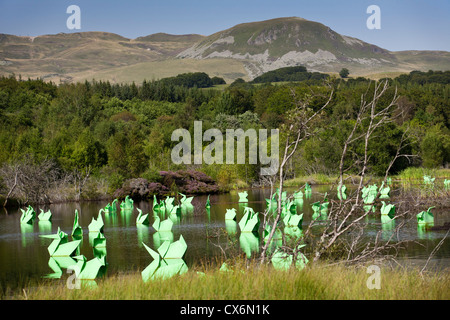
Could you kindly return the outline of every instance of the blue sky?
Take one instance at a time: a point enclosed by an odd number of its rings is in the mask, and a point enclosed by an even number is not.
[[[227,1],[203,0],[131,0],[127,1],[103,0],[0,0],[0,33],[30,36],[63,32],[96,31],[103,31],[116,33],[128,38],[133,38],[159,32],[178,34],[196,33],[206,35],[229,28],[239,23],[265,20],[280,17],[296,16],[323,23],[339,33],[357,38],[392,51],[401,50],[443,50],[450,51],[450,1],[446,0],[322,0],[286,0],[266,1],[231,0]],[[68,30],[65,22],[69,16],[65,11],[69,5],[78,5],[81,10],[81,30]],[[369,30],[366,26],[366,21],[370,15],[366,13],[367,6],[375,4],[381,8],[381,29]]]

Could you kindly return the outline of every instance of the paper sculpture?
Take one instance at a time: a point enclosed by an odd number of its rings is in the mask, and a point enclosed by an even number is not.
[[[207,200],[205,206],[206,208],[210,208],[211,204],[210,203],[210,197],[208,194]]]
[[[425,185],[429,185],[433,186],[434,185],[435,177],[433,178],[430,177],[432,176],[424,175],[423,177],[424,183]]]
[[[294,199],[303,199],[303,193],[301,190],[297,192],[294,192],[293,197],[294,195]]]
[[[49,210],[46,212],[44,212],[41,208],[40,210],[40,214],[38,216],[39,220],[42,221],[51,221],[52,215],[51,211]]]
[[[99,258],[95,257],[88,261],[84,255],[79,255],[74,257],[77,263],[67,268],[68,270],[72,270],[75,272],[76,280],[80,280],[83,285],[90,287],[96,286],[96,282],[94,280],[99,277],[103,275],[106,266],[105,257]]]
[[[247,206],[244,210],[244,214],[242,218],[239,223],[239,225],[241,232],[257,232],[259,227],[260,222],[258,213],[255,213],[253,209]]]
[[[239,192],[238,194],[239,198],[239,202],[241,203],[248,202],[247,196],[248,198],[248,192],[246,191],[242,192]]]
[[[257,233],[247,232],[241,232],[239,239],[240,246],[248,258],[250,258],[253,252],[258,252],[259,248],[259,236]]]
[[[178,274],[182,274],[187,272],[188,268],[186,264],[182,259],[188,246],[180,234],[180,238],[177,242],[170,243],[166,240],[157,250],[157,252],[153,250],[143,243],[144,246],[147,251],[152,257],[154,259],[151,264],[144,269],[141,273],[144,282],[155,279],[166,279]]]
[[[161,211],[161,210],[165,210],[163,208],[164,205],[162,201],[161,200],[161,204],[160,202],[159,204],[155,194],[153,197],[153,201],[152,208],[154,214],[155,212],[155,214]]]
[[[285,226],[290,227],[297,227],[301,229],[302,227],[303,217],[303,213],[301,214],[287,214],[283,220]]]
[[[165,220],[161,221],[161,220],[158,215],[157,217],[156,215],[155,220],[152,226],[157,232],[164,232],[171,231],[173,226],[173,221],[169,218],[168,218]]]
[[[230,209],[226,209],[225,220],[236,220],[236,209],[234,208]]]
[[[138,208],[137,207],[138,215],[136,220],[136,224],[141,224],[148,225],[149,223],[148,214],[146,214],[142,215],[142,211]]]
[[[120,205],[121,210],[128,211],[132,211],[134,208],[133,203],[134,201],[127,195],[124,200]]]
[[[43,238],[53,239],[52,243],[49,245],[48,250],[50,256],[72,256],[75,252],[79,246],[82,240],[75,240],[68,242],[68,236],[65,232],[61,231],[59,227],[57,233],[52,235],[39,235]]]
[[[417,214],[417,220],[418,224],[423,225],[429,225],[434,224],[434,217],[432,212],[430,210],[436,207],[429,207],[427,211],[423,211]]]
[[[444,186],[445,190],[446,190],[450,189],[450,180],[445,179],[444,182]]]
[[[225,228],[227,232],[230,236],[234,236],[237,232],[237,222],[235,220],[231,220],[227,219],[225,221]]]
[[[337,190],[337,196],[339,200],[346,200],[347,198],[347,193],[346,195],[347,187],[344,185],[338,185]]]
[[[106,248],[106,239],[102,232],[100,232],[96,234],[92,240],[92,246],[95,248]]]
[[[22,212],[22,214],[20,218],[20,223],[23,224],[32,224],[36,214],[34,210],[31,206],[28,206],[26,210],[20,209]]]
[[[311,186],[307,183],[305,183],[305,193],[311,193],[312,191],[312,190]]]
[[[276,270],[288,270],[292,266],[294,259],[294,255],[286,252],[284,252],[279,249],[277,249],[273,255],[271,259],[272,264]],[[298,269],[303,269],[309,261],[300,251],[298,250],[307,245],[299,245],[296,250],[297,252],[297,256],[295,260],[295,267]]]
[[[118,200],[116,199],[114,199],[112,203],[108,203],[103,210],[104,210],[105,214],[115,214],[117,211],[117,204]]]
[[[277,226],[276,228],[273,235],[269,248],[270,251],[277,247],[281,246],[282,244],[283,239],[283,235],[281,231]],[[266,244],[269,239],[269,238],[273,225],[267,223],[265,228],[264,231],[264,238],[263,240]]]
[[[384,184],[384,180],[382,184],[383,185],[381,185],[379,190],[380,194],[380,199],[387,199],[391,196],[389,196],[390,191],[390,187],[388,186],[385,187]]]
[[[96,220],[93,216],[91,222],[88,226],[89,233],[90,232],[103,232],[104,223],[102,217],[101,210],[98,215],[97,219]]]
[[[76,238],[78,239],[82,237],[83,233],[82,227],[80,226],[78,220],[79,222],[79,215],[77,210],[75,210],[75,214],[73,226],[72,232],[71,234],[72,238]]]
[[[66,269],[70,266],[71,266],[77,263],[76,262],[72,257],[50,257],[48,262],[48,266],[54,271],[54,273],[48,274],[42,277],[44,278],[55,279],[60,279],[63,273],[62,269],[64,268]]]
[[[395,215],[395,205],[391,204],[387,204],[383,201],[380,201],[382,202],[381,213],[383,215],[390,215],[388,216],[392,219]]]

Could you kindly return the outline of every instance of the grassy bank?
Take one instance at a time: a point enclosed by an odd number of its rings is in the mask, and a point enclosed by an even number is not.
[[[368,289],[367,282],[371,274],[367,273],[366,268],[355,269],[337,265],[325,267],[320,265],[310,265],[303,270],[278,271],[269,266],[261,266],[253,265],[249,267],[241,264],[232,272],[223,272],[215,268],[192,268],[183,275],[164,280],[157,280],[144,283],[139,272],[114,275],[98,281],[98,288],[86,290],[67,289],[65,280],[44,280],[39,284],[10,292],[2,299],[41,299],[45,300],[62,299],[116,299],[125,300],[129,299],[174,300],[216,300],[293,300],[306,299],[311,300],[338,299],[342,300],[351,299],[404,299],[408,300],[423,299],[442,299],[446,300],[450,298],[450,275],[446,272],[439,274],[427,274],[423,277],[419,275],[418,270],[394,270],[385,268],[381,268],[381,289]],[[196,271],[201,271],[205,274],[200,276]]]

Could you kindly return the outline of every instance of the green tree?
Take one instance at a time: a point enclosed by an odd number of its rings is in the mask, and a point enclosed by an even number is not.
[[[342,68],[340,72],[339,73],[340,77],[343,78],[347,78],[349,74],[349,70],[346,68]]]

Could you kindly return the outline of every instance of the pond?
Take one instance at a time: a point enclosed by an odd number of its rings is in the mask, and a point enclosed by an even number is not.
[[[207,196],[195,196],[192,202],[194,207],[193,212],[183,215],[179,221],[174,224],[171,233],[163,234],[153,229],[154,216],[152,212],[152,201],[134,202],[134,210],[130,213],[121,213],[119,206],[115,215],[102,213],[104,224],[104,235],[106,239],[106,249],[100,255],[104,255],[107,263],[106,276],[120,272],[141,271],[153,261],[142,243],[156,250],[166,238],[175,241],[182,235],[188,245],[184,259],[188,267],[205,260],[221,257],[222,252],[219,243],[223,248],[227,246],[227,238],[224,232],[230,232],[235,236],[234,251],[244,252],[249,256],[257,254],[256,248],[261,239],[261,231],[258,236],[241,235],[237,224],[225,224],[225,209],[236,208],[238,222],[243,215],[244,205],[239,204],[237,191],[210,196],[211,207],[209,213],[205,208]],[[100,209],[105,207],[108,202],[82,202],[74,203],[55,204],[43,207],[34,206],[37,215],[41,208],[52,212],[52,221],[44,224],[36,218],[31,225],[20,225],[21,210],[17,209],[0,213],[0,282],[2,288],[13,288],[24,279],[39,279],[55,272],[49,266],[49,253],[47,249],[52,240],[39,236],[44,235],[55,234],[59,228],[71,237],[75,210],[79,211],[79,223],[83,229],[83,238],[79,252],[89,260],[100,253],[94,252],[89,236],[88,226],[93,218],[97,218]],[[400,238],[416,241],[401,252],[400,259],[422,267],[426,260],[435,247],[445,236],[446,231],[425,231],[418,229],[417,222],[413,218],[402,230]],[[314,186],[310,198],[305,197],[302,206],[297,205],[297,213],[303,213],[303,228],[312,220],[313,211],[310,204],[323,199],[324,192],[334,195],[329,186]],[[248,194],[248,205],[256,212],[263,212],[266,207],[265,199],[270,197],[270,189],[249,189]],[[450,241],[445,241],[442,247],[433,257],[433,265],[442,268],[450,267]],[[368,221],[366,237],[374,237],[381,228],[379,208],[376,213],[371,214]],[[450,210],[436,210],[434,212],[435,225],[441,225],[450,222]],[[137,212],[136,208],[141,209],[144,214],[149,213],[149,225],[136,225]],[[391,226],[382,230],[382,236],[389,237],[393,230]],[[219,230],[223,231],[222,236],[217,237]],[[289,193],[295,190],[287,189]]]

